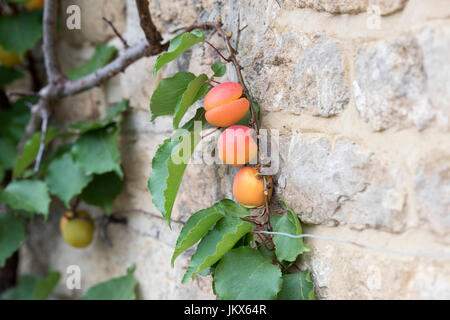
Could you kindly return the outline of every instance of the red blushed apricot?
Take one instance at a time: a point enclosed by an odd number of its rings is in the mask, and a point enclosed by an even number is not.
[[[204,108],[208,111],[220,106],[222,106],[240,98],[242,95],[242,87],[238,83],[234,82],[226,82],[216,86],[208,92],[209,93],[205,96],[204,103]]]
[[[223,163],[236,166],[243,165],[254,159],[258,150],[257,145],[251,135],[253,130],[244,126],[232,126],[222,132],[218,140],[218,154]]]
[[[247,113],[249,109],[249,103],[246,98],[242,98],[232,102],[219,107],[213,109],[206,112],[205,117],[208,122],[213,125],[220,127],[226,127],[232,125],[236,123],[244,117]]]
[[[243,118],[249,110],[249,101],[245,98],[240,98],[242,95],[242,88],[237,82],[226,82],[216,86],[211,90],[209,91],[204,100],[204,107],[206,111],[205,117],[210,124],[221,127],[226,127],[234,124]]]
[[[263,177],[258,174],[258,170],[256,168],[248,167],[244,167],[237,173],[234,179],[233,184],[233,194],[236,200],[241,204],[247,206],[253,206],[258,207],[264,205],[265,200],[264,191],[264,182]],[[272,184],[272,180],[269,176],[266,178],[269,185],[268,190],[268,199],[270,200],[273,191]]]

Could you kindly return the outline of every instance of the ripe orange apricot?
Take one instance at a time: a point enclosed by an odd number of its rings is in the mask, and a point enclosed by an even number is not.
[[[44,4],[44,0],[32,0],[24,4],[25,7],[30,10],[38,9],[43,8]]]
[[[241,204],[247,206],[251,206],[258,207],[264,205],[265,198],[264,193],[264,182],[263,177],[259,175],[257,168],[248,167],[244,167],[237,173],[234,179],[233,184],[233,194],[236,200]],[[273,191],[272,182],[272,178],[269,176],[267,176],[268,190],[268,199],[270,200]]]
[[[18,54],[14,52],[9,52],[5,51],[0,45],[0,64],[6,67],[11,68],[21,63],[21,60]]]
[[[251,135],[252,135],[253,129],[243,126],[231,126],[222,132],[218,140],[218,154],[223,163],[235,166],[243,165],[254,159],[258,151],[257,145]]]
[[[237,82],[226,82],[216,86],[208,92],[204,100],[204,107],[206,111],[205,118],[210,124],[221,127],[226,127],[235,124],[245,116],[249,109],[249,101],[245,98],[240,98],[242,95],[242,88]]]
[[[79,210],[81,211],[77,211],[77,217],[73,217],[73,212],[69,211],[61,218],[60,223],[60,229],[62,233],[63,238],[65,242],[74,247],[79,248],[84,248],[88,246],[92,242],[94,230],[94,223],[90,215],[87,211]]]

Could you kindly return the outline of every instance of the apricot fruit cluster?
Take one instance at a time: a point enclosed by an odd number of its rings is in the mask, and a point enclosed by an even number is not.
[[[242,97],[242,88],[237,82],[226,82],[216,86],[208,92],[204,100],[204,107],[206,111],[205,118],[211,124],[220,127],[227,127],[236,123],[244,117],[249,110],[249,102],[247,99]]]
[[[223,163],[234,166],[239,166],[247,164],[255,158],[258,152],[258,147],[253,136],[253,130],[249,127],[234,125],[244,117],[249,110],[249,101],[242,97],[242,88],[238,83],[232,82],[226,82],[216,86],[205,95],[204,106],[206,112],[205,117],[210,124],[221,127],[229,127],[223,131],[219,137],[217,145],[218,155]],[[246,166],[239,170],[234,179],[233,184],[233,194],[235,198],[240,204],[250,207],[258,207],[264,205],[265,201],[265,191],[269,200],[272,195],[272,181],[271,177],[266,177],[266,189],[264,185],[264,179],[259,173],[257,168]]]
[[[94,223],[89,213],[83,210],[78,210],[75,217],[72,211],[67,211],[60,221],[60,228],[63,238],[68,245],[78,248],[84,248],[90,245],[93,239],[94,229]]]

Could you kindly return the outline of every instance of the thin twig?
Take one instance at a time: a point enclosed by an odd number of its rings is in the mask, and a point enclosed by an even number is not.
[[[216,51],[223,60],[227,62],[231,62],[232,61],[228,58],[224,57],[218,49],[208,41],[206,39],[205,42],[206,43]]]
[[[40,166],[42,159],[45,147],[45,144],[48,125],[49,115],[48,108],[43,106],[42,111],[40,117],[42,118],[41,127],[41,139],[37,156],[35,161],[34,170],[34,174],[38,174]]]
[[[102,18],[112,29],[116,36],[120,39],[123,44],[125,48],[129,48],[129,46],[127,42],[116,28],[111,20],[107,19],[106,17],[102,17]]]

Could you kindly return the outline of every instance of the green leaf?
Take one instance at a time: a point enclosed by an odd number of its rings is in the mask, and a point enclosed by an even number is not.
[[[234,201],[229,199],[222,199],[217,205],[224,213],[226,215],[237,217],[245,217],[249,216],[250,213],[248,209],[240,205]]]
[[[250,214],[249,210],[241,206],[232,200],[228,199],[223,199],[210,207],[199,211],[198,211],[191,216],[186,223],[181,231],[177,241],[176,247],[172,257],[172,267],[175,260],[179,255],[200,240],[215,223],[224,216],[245,217]]]
[[[82,200],[89,204],[99,206],[104,210],[106,214],[110,214],[110,211],[113,203],[117,196],[121,193],[123,185],[122,177],[118,176],[116,172],[109,172],[99,175],[94,175],[93,179],[83,190],[80,196]]]
[[[36,180],[21,180],[12,182],[3,190],[0,189],[0,202],[3,203],[14,210],[21,210],[32,213],[35,212],[47,216],[50,202],[50,198],[48,188],[44,182]]]
[[[48,298],[53,291],[59,281],[61,277],[60,273],[55,271],[49,271],[47,277],[43,278],[30,275],[24,275],[20,277],[17,286],[9,289],[0,296],[0,300],[44,300]]]
[[[152,196],[152,201],[165,218],[170,226],[170,219],[173,206],[187,163],[193,152],[195,147],[201,139],[200,133],[205,124],[204,114],[205,112],[203,108],[200,108],[192,119],[183,126],[183,130],[178,130],[173,137],[165,140],[159,147],[152,161],[152,169],[148,183],[148,187]],[[202,121],[201,128],[195,129],[194,121]]]
[[[213,70],[215,78],[216,77],[221,77],[225,75],[226,71],[226,64],[225,64],[220,61],[216,62],[211,66],[212,71]]]
[[[127,269],[126,275],[119,277],[114,278],[104,282],[98,284],[88,289],[87,293],[80,299],[84,300],[136,300],[136,293],[135,293],[137,282],[133,274],[135,270],[135,265],[133,265]]]
[[[74,160],[87,175],[104,173],[114,171],[121,177],[123,176],[122,170],[120,166],[121,159],[117,144],[117,139],[119,131],[119,127],[115,125],[111,125],[104,128],[88,131],[81,135],[75,143],[72,149],[72,153]]]
[[[251,118],[251,114],[250,109],[245,116],[238,122],[235,124],[233,125],[249,126],[249,121]],[[251,99],[253,108],[255,112],[255,115],[256,119],[259,119],[260,107],[258,102],[252,97]]]
[[[95,49],[95,51],[89,60],[82,65],[78,67],[68,71],[66,75],[69,80],[76,80],[88,75],[103,67],[115,58],[117,54],[117,49],[114,47],[102,44],[103,45],[98,45]]]
[[[35,160],[38,154],[42,136],[42,132],[35,132],[29,139],[25,144],[23,150],[22,154],[16,159],[16,161],[13,172],[13,177],[16,178],[20,177],[23,173]],[[58,133],[58,129],[53,127],[49,127],[46,134],[45,139],[45,146],[56,137]]]
[[[0,267],[3,267],[5,265],[6,261],[14,252],[18,250],[22,242],[25,238],[25,229],[21,219],[11,214],[6,214],[0,213]]]
[[[278,295],[278,300],[315,300],[314,285],[311,279],[309,270],[305,270],[300,273],[288,274],[283,275],[283,283],[282,288]]]
[[[196,102],[197,96],[200,90],[205,83],[208,78],[206,74],[202,74],[191,81],[182,95],[180,101],[177,105],[175,110],[175,114],[173,120],[173,128],[176,129],[179,127],[179,124],[189,107]]]
[[[224,217],[224,213],[220,210],[219,210],[216,205],[205,209],[198,211],[191,216],[183,227],[177,240],[176,247],[171,260],[172,269],[173,268],[175,259],[182,253],[202,238],[215,223],[219,220]]]
[[[51,193],[55,195],[63,201],[68,208],[71,199],[76,195],[80,194],[83,189],[90,183],[93,178],[93,176],[86,175],[73,160],[71,153],[68,151],[61,156],[53,160],[48,166],[45,180],[49,187]]]
[[[248,222],[232,216],[228,216],[219,220],[215,226],[207,235],[203,237],[198,246],[196,251],[191,258],[190,264],[183,278],[182,282],[184,283],[206,268],[211,266],[222,258],[225,253],[232,249],[236,242],[241,239],[244,235],[252,230],[253,225]]]
[[[124,100],[109,108],[106,115],[103,119],[95,121],[79,121],[69,126],[68,129],[71,130],[76,131],[80,133],[84,133],[88,131],[99,129],[107,126],[113,122],[120,114],[127,110],[128,104],[128,100]]]
[[[0,169],[11,170],[14,166],[14,164],[16,156],[17,150],[16,146],[14,142],[11,138],[1,137],[0,135]]]
[[[39,279],[37,282],[35,287],[33,291],[33,299],[36,300],[44,300],[48,298],[53,291],[59,281],[61,277],[60,273],[55,271],[50,271],[47,277],[43,279]]]
[[[311,251],[308,247],[304,245],[302,238],[296,239],[281,235],[274,235],[273,238],[276,250],[275,251],[278,260],[283,261],[295,261],[299,254]],[[273,231],[286,233],[294,235],[298,235],[302,234],[302,228],[299,220],[296,214],[289,208],[287,208],[287,212],[283,216],[279,216],[273,215],[271,218],[271,223]]]
[[[159,69],[163,66],[176,58],[194,45],[201,42],[205,40],[205,35],[201,31],[197,30],[192,30],[194,31],[181,34],[177,36],[170,41],[170,44],[167,52],[161,54],[157,59],[154,69],[153,74],[155,77]]]
[[[240,247],[229,252],[224,256],[216,268],[214,276],[214,287],[219,299],[224,300],[264,300],[275,299],[282,286],[282,275],[279,267],[272,264],[271,260],[262,255],[258,250],[247,247]]]
[[[6,15],[0,16],[0,45],[7,51],[23,54],[28,50],[33,48],[37,42],[42,36],[42,10],[34,10],[32,11],[27,11],[12,15]]]
[[[0,66],[0,88],[4,87],[6,85],[15,80],[23,77],[23,73],[20,72],[13,68],[9,68],[2,66]]]
[[[37,98],[22,98],[13,103],[11,108],[4,110],[0,110],[0,130],[1,134],[9,137],[17,143],[22,139],[24,132],[25,127],[29,121],[30,115],[30,110],[27,106],[27,102],[33,104],[37,102]]]
[[[195,79],[195,75],[191,73],[187,72],[179,72],[170,78],[165,78],[160,81],[155,91],[153,92],[150,103],[150,107],[152,114],[151,122],[159,116],[166,115],[170,115],[174,113],[178,102],[181,96],[191,82]]]

